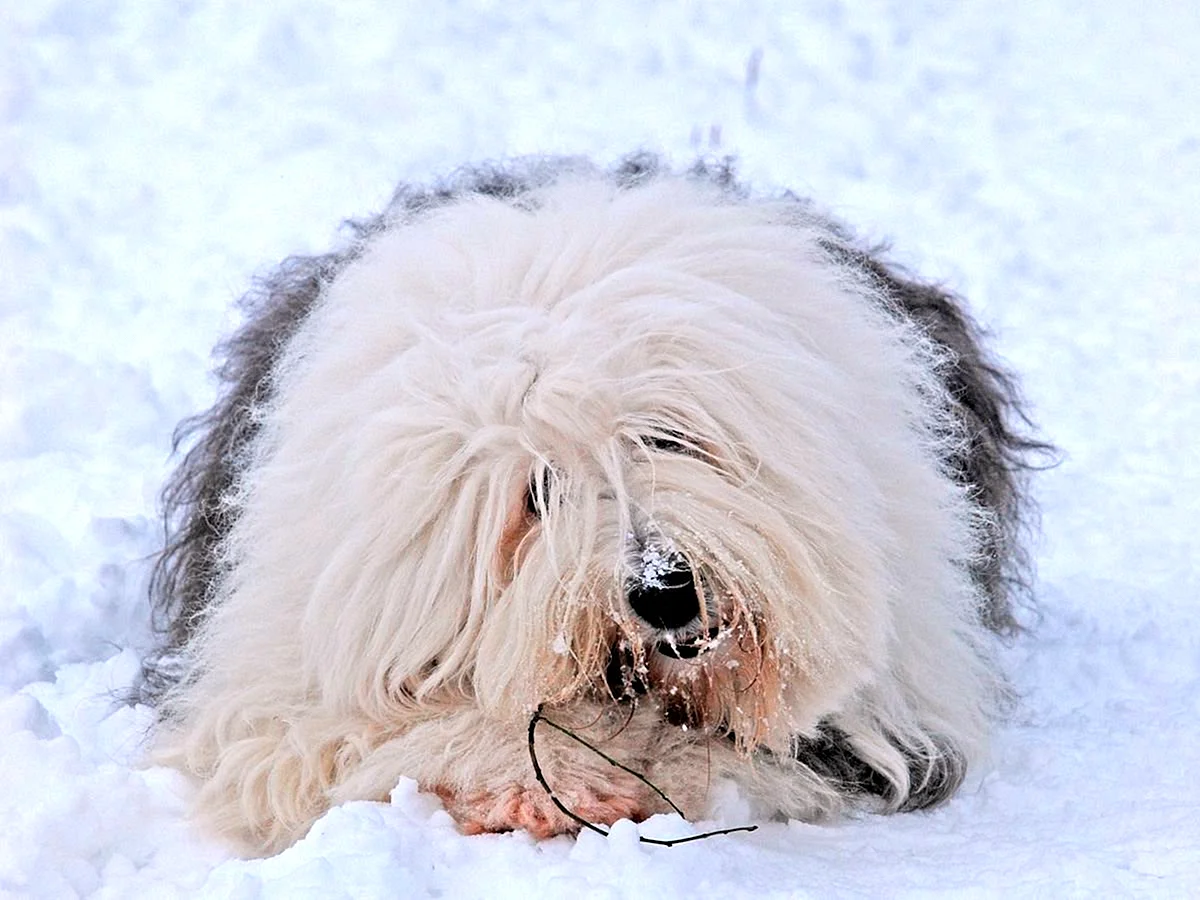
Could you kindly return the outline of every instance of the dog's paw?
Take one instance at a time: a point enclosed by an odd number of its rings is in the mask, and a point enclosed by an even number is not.
[[[539,786],[516,785],[501,791],[454,792],[443,787],[434,790],[465,834],[504,832],[523,829],[539,839],[578,832],[581,826],[557,807],[547,792]],[[607,825],[624,818],[640,822],[652,813],[644,796],[629,796],[596,788],[584,787],[564,794],[560,799],[575,815],[589,822]]]

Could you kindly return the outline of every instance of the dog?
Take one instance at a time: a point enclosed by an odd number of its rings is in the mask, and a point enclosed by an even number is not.
[[[153,757],[196,778],[198,818],[248,854],[274,853],[294,843],[332,804],[385,799],[403,775],[438,796],[466,834],[524,829],[541,838],[669,810],[702,819],[719,780],[733,780],[759,814],[827,822],[851,810],[896,811],[928,808],[951,795],[980,756],[1008,693],[995,661],[995,635],[1016,629],[1015,607],[1029,594],[1027,472],[1036,449],[1013,379],[985,352],[979,330],[957,296],[907,273],[794,194],[757,195],[739,182],[729,161],[703,161],[679,172],[654,155],[636,154],[605,170],[578,158],[535,158],[464,170],[429,187],[402,185],[382,215],[350,223],[346,244],[328,255],[289,259],[244,300],[245,322],[223,348],[222,393],[213,409],[181,425],[175,441],[191,446],[163,493],[168,536],[151,585],[163,646],[146,662],[143,695],[160,709]]]

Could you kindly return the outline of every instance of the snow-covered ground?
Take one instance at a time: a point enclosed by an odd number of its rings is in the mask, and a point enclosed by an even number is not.
[[[0,889],[4,897],[786,897],[1200,897],[1200,316],[1200,4],[1185,2],[878,0],[514,2],[9,0],[0,12]],[[637,844],[634,826],[537,844],[524,834],[460,837],[437,802],[401,782],[391,804],[356,804],[330,812],[303,842],[272,860],[240,861],[190,832],[183,817],[189,787],[171,772],[136,765],[150,714],[113,701],[130,684],[149,636],[143,582],[159,537],[154,512],[175,421],[212,401],[209,349],[233,324],[232,299],[283,255],[329,247],[339,219],[377,209],[398,179],[425,179],[466,161],[530,152],[584,152],[606,161],[640,145],[665,150],[682,162],[698,152],[736,153],[751,182],[805,191],[874,238],[894,237],[898,258],[968,294],[1023,380],[1045,434],[1065,450],[1064,464],[1041,477],[1040,622],[1004,654],[1024,703],[996,740],[993,767],[938,811],[823,827],[784,824],[665,850]],[[678,820],[653,820],[647,832],[686,828]]]

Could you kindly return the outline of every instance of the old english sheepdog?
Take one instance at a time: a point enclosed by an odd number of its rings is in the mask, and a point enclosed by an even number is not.
[[[638,154],[605,171],[577,159],[536,159],[463,171],[431,187],[402,186],[381,216],[353,223],[344,249],[287,261],[245,300],[245,323],[224,347],[223,392],[212,410],[184,424],[176,438],[191,446],[164,493],[168,538],[152,587],[165,641],[145,669],[144,692],[162,711],[153,757],[196,777],[198,817],[250,853],[271,853],[294,843],[331,804],[387,797],[403,775],[437,795],[465,833],[526,829],[541,838],[623,818],[642,820],[675,804],[690,819],[705,818],[717,780],[732,780],[759,814],[823,821],[852,809],[891,811],[925,808],[950,796],[980,752],[1006,690],[993,662],[993,633],[1013,629],[1013,597],[1024,590],[1025,472],[1034,449],[1012,382],[980,346],[979,331],[954,295],[908,275],[795,195],[755,196],[719,161],[675,173],[658,158]],[[530,758],[535,713],[565,730],[541,729]]]

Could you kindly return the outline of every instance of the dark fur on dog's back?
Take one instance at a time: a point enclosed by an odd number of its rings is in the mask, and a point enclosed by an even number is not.
[[[895,265],[885,263],[882,249],[861,250],[848,240],[834,251],[876,282],[904,316],[918,324],[937,344],[950,352],[941,374],[965,437],[965,447],[945,460],[956,480],[968,487],[974,502],[991,517],[979,557],[972,563],[972,575],[982,588],[987,604],[980,614],[990,629],[1009,634],[1018,628],[1012,607],[1014,596],[1029,591],[1029,562],[1021,534],[1031,513],[1024,473],[1035,467],[1030,458],[1049,452],[1051,447],[1019,431],[1032,425],[1022,406],[1014,378],[986,353],[980,328],[969,316],[962,301],[941,287],[919,281]]]
[[[324,288],[353,256],[349,254],[331,254],[319,257],[289,259],[241,301],[246,324],[218,350],[225,360],[218,370],[223,389],[213,409],[184,421],[175,431],[173,449],[195,440],[164,489],[162,497],[166,544],[153,570],[150,588],[158,630],[166,636],[163,650],[144,667],[143,692],[149,700],[158,697],[178,679],[177,654],[188,642],[212,600],[212,590],[220,575],[221,542],[234,524],[235,508],[229,499],[260,426],[257,412],[270,393],[272,366]]]
[[[466,170],[430,187],[402,185],[383,214],[349,224],[349,239],[343,250],[320,256],[291,258],[242,300],[246,323],[221,349],[221,394],[212,409],[181,424],[175,436],[175,447],[192,444],[163,492],[166,544],[153,573],[151,592],[158,625],[164,636],[162,650],[145,664],[142,698],[155,701],[181,677],[180,657],[214,600],[213,589],[222,571],[222,544],[233,525],[237,507],[231,500],[259,432],[261,410],[271,397],[273,369],[281,353],[330,282],[359,255],[373,234],[473,193],[521,206],[533,190],[572,172],[595,172],[595,167],[581,158],[548,158]],[[983,350],[978,330],[953,294],[911,277],[886,261],[878,248],[863,248],[841,227],[828,222],[827,252],[863,272],[889,299],[895,311],[919,324],[934,341],[950,352],[942,375],[967,438],[966,449],[945,462],[993,524],[982,552],[971,568],[988,602],[980,617],[992,630],[1007,631],[1015,628],[1010,599],[1026,585],[1026,561],[1018,537],[1027,516],[1023,476],[1031,453],[1046,448],[1020,431],[1028,425],[1012,380]],[[666,163],[651,154],[636,154],[620,162],[608,175],[620,188],[630,188],[667,171]],[[737,182],[730,162],[699,162],[688,171],[689,177],[715,184],[732,197],[743,198],[750,193]]]

